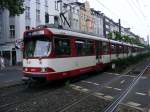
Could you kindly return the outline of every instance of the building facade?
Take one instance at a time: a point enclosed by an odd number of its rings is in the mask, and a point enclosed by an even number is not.
[[[61,4],[73,2],[75,0],[62,0],[64,1],[58,0],[25,0],[24,3],[25,10],[24,13],[18,16],[11,16],[9,15],[9,11],[5,9],[6,10],[0,10],[0,55],[2,55],[5,59],[6,65],[13,65],[20,64],[22,61],[22,52],[21,50],[16,48],[16,43],[17,43],[23,39],[23,34],[25,30],[28,30],[36,27],[37,26],[46,24],[46,23],[54,24],[55,20],[55,17],[59,17],[61,10]],[[45,16],[46,18],[46,14],[49,14],[49,21],[47,22]]]
[[[36,27],[40,25],[51,24],[58,25],[62,25],[62,27],[68,29],[76,31],[98,35],[98,36],[108,38],[107,34],[110,32],[114,32],[115,31],[119,32],[119,23],[114,22],[114,21],[100,12],[90,8],[90,5],[88,1],[84,2],[86,3],[81,3],[76,0],[25,0],[24,3],[25,12],[19,16],[10,16],[8,10],[0,10],[0,55],[1,55],[5,58],[7,66],[8,65],[14,65],[18,64],[22,62],[22,51],[16,47],[16,43],[20,43],[23,38],[23,34],[25,30],[28,30]],[[125,35],[129,35],[130,37],[135,38],[135,35],[128,29],[121,27],[121,34]],[[48,16],[48,21],[47,18],[47,14]],[[113,34],[113,38],[115,38],[114,36]]]

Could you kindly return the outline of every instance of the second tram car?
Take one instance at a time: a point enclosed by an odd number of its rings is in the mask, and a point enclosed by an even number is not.
[[[125,58],[131,55],[135,56],[136,55],[143,52],[143,48],[139,46],[129,44],[108,39],[81,33],[66,30],[54,28],[42,28],[38,29],[35,29],[27,31],[24,34],[24,39],[23,60],[23,68],[24,76],[27,77],[38,79],[39,78],[43,78],[47,80],[55,80],[78,75],[91,71],[99,70],[103,69],[104,65],[109,63],[113,60],[120,58]]]

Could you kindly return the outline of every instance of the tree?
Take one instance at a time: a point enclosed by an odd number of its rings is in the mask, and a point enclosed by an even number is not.
[[[115,31],[117,32],[113,32],[115,33],[115,40],[117,40],[122,41],[122,37],[119,32]]]
[[[13,16],[21,14],[24,12],[24,7],[23,6],[24,0],[0,0],[0,9],[4,10],[2,9],[8,9],[10,11],[10,15]]]
[[[109,32],[107,35],[108,39],[112,39],[112,32]]]
[[[130,43],[130,39],[128,38],[131,38],[127,35],[124,35],[123,37],[125,42]]]

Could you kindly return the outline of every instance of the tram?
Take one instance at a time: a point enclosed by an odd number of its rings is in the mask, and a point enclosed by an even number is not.
[[[117,41],[90,35],[77,32],[70,31],[62,29],[45,27],[43,28],[39,28],[27,31],[24,33],[24,37],[23,41],[24,45],[23,52],[23,72],[25,77],[27,77],[35,79],[56,80],[74,76],[81,75],[88,72],[98,70],[102,70],[106,64],[111,63],[112,60],[115,60],[121,58],[125,58],[132,55],[135,56],[143,52],[143,47],[142,47],[135,45],[128,44],[123,42],[119,42]]]

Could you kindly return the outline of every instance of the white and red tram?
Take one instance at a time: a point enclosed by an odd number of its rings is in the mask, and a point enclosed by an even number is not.
[[[132,55],[134,56],[140,53],[142,53],[143,48],[139,46],[124,43],[99,37],[89,35],[66,30],[54,28],[43,28],[39,29],[35,29],[27,31],[24,33],[23,66],[24,77],[37,78],[43,78],[47,80],[54,80],[61,79],[66,77],[70,77],[82,74],[90,71],[99,70],[103,69],[104,65],[111,62],[111,60],[128,57],[128,56]]]

